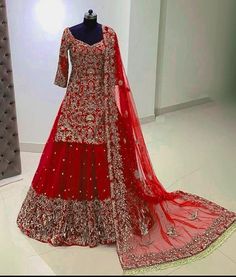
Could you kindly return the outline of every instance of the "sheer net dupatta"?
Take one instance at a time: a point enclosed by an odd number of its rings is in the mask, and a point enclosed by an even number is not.
[[[164,268],[188,262],[202,257],[208,254],[236,229],[236,214],[208,200],[196,195],[181,191],[167,192],[155,175],[145,143],[132,94],[121,58],[117,35],[113,29],[109,28],[105,34],[106,51],[104,69],[104,81],[106,97],[105,107],[105,118],[109,171],[116,238],[117,251],[122,267],[126,274]]]

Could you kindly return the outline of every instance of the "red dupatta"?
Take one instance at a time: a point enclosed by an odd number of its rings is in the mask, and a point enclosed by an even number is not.
[[[199,196],[181,191],[167,192],[155,175],[145,143],[128,79],[125,72],[121,57],[117,35],[111,27],[106,27],[104,38],[106,49],[104,69],[105,105],[105,120],[108,155],[109,172],[116,238],[117,252],[123,269],[128,273],[140,271],[153,268],[159,269],[184,263],[203,257],[214,249],[231,233],[236,229],[236,214],[210,201]]]

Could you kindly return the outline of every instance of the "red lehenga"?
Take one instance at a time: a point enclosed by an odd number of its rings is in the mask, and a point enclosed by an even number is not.
[[[29,237],[57,246],[64,245],[77,245],[94,247],[100,244],[116,243],[116,247],[122,268],[128,273],[156,268],[160,269],[191,261],[207,255],[228,237],[236,228],[236,213],[228,210],[200,196],[181,191],[167,192],[155,175],[143,137],[134,101],[122,61],[116,32],[110,26],[102,25],[103,41],[90,45],[77,39],[71,33],[69,28],[65,28],[62,36],[57,70],[54,83],[67,89],[42,155],[30,188],[23,203],[17,219],[18,226]],[[68,50],[72,67],[70,77],[68,82],[69,63]]]

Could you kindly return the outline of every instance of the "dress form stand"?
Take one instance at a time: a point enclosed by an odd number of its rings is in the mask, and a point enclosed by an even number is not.
[[[89,11],[85,13],[83,22],[79,24],[73,26],[69,28],[72,34],[75,38],[84,42],[90,45],[92,45],[102,40],[103,39],[102,28],[102,24],[98,23],[97,20],[97,15],[90,9]]]

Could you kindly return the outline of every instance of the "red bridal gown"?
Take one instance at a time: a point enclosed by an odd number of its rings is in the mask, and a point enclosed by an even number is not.
[[[57,246],[64,245],[96,246],[100,244],[116,243],[117,252],[123,269],[131,272],[153,268],[163,268],[187,262],[203,257],[214,249],[236,229],[236,213],[231,211],[197,195],[181,191],[167,192],[155,175],[144,140],[131,91],[121,58],[117,35],[111,27],[102,25],[103,39],[95,44],[90,45],[74,37],[69,28],[65,28],[62,36],[57,70],[54,84],[67,89],[41,157],[38,167],[17,218],[17,226],[31,238]],[[71,72],[69,77],[69,59],[68,52],[70,52]]]

